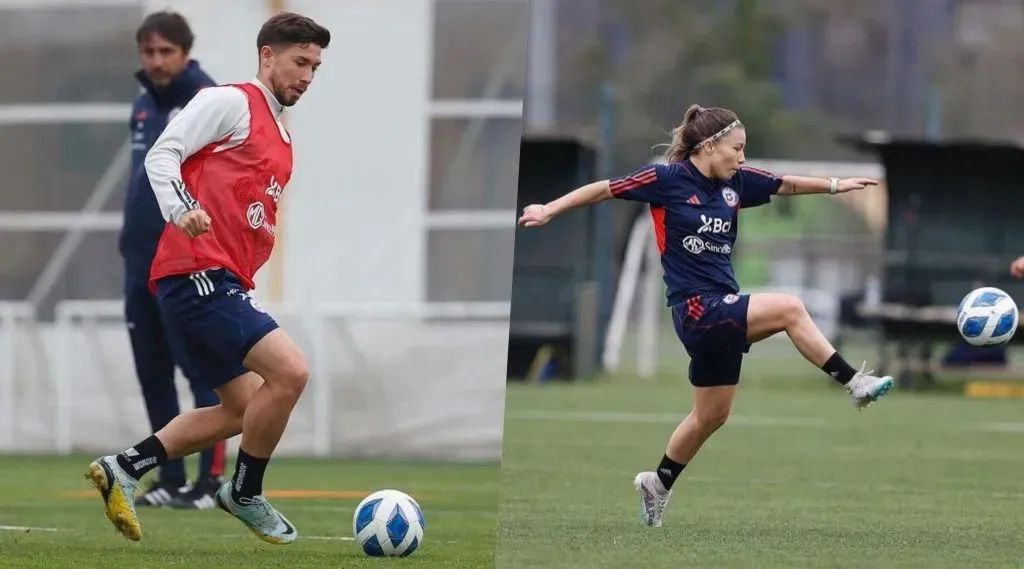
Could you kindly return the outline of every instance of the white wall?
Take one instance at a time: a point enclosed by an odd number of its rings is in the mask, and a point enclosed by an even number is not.
[[[424,219],[426,207],[429,121],[427,114],[431,81],[432,0],[287,0],[288,9],[311,16],[331,30],[333,37],[314,85],[291,115],[289,124],[296,141],[297,156],[289,210],[290,224],[285,244],[286,292],[287,299],[420,302],[425,296],[425,244]]]

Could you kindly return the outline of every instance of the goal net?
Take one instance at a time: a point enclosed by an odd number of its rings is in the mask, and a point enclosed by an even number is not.
[[[508,303],[429,303],[408,305],[328,304],[309,307],[267,306],[270,312],[307,355],[311,379],[291,418],[278,452],[283,455],[299,455],[462,460],[498,460],[501,451],[509,312]],[[26,314],[5,317],[6,328],[0,328],[0,355],[6,350],[14,355],[6,369],[0,368],[0,392],[10,414],[0,411],[12,451],[109,452],[142,439],[150,430],[134,367],[120,302],[66,301],[58,305],[55,324],[37,324]],[[187,380],[177,372],[176,383],[182,410],[192,409],[192,397]],[[233,438],[229,445],[236,449],[240,437]]]

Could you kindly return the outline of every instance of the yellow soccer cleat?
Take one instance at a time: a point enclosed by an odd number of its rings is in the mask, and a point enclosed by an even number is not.
[[[89,467],[85,476],[99,492],[104,502],[105,513],[118,532],[130,540],[137,541],[142,538],[142,531],[135,507],[135,493],[139,483],[130,476],[118,465],[114,455],[102,457],[92,462]]]

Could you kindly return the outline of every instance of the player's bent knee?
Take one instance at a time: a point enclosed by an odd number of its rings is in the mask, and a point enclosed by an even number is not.
[[[752,295],[748,316],[748,325],[761,329],[782,331],[799,322],[809,314],[802,300],[794,295],[778,293],[764,293]]]
[[[735,392],[735,387],[713,387],[698,389],[695,393],[695,403],[692,415],[702,431],[708,434],[712,433],[724,425],[730,416],[732,404]]]
[[[244,364],[247,368],[256,372],[265,379],[269,388],[278,396],[298,398],[304,390],[309,378],[308,363],[299,349],[283,331],[276,329],[258,341],[247,354]]]
[[[307,385],[309,377],[309,371],[304,359],[300,357],[295,361],[290,362],[283,366],[275,384],[274,388],[287,396],[297,400],[301,395]]]
[[[730,408],[723,408],[701,411],[695,416],[702,431],[710,433],[717,430],[726,424],[730,414]]]
[[[801,299],[795,296],[788,294],[773,295],[772,302],[772,311],[781,329],[787,329],[794,325],[799,323],[807,314],[807,310]]]
[[[804,303],[801,299],[793,295],[788,295],[783,295],[784,300],[782,302],[782,311],[792,319],[801,319],[808,315],[808,312]]]

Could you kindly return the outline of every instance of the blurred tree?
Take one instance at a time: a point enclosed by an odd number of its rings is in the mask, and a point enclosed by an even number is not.
[[[1024,118],[1016,110],[1024,96],[1024,80],[1017,70],[1024,69],[1024,4],[1017,0],[993,0],[985,3],[969,3],[959,6],[954,17],[952,37],[942,45],[933,60],[933,67],[943,100],[945,135],[954,138],[1024,141]]]
[[[773,77],[776,45],[786,26],[788,14],[777,11],[761,0],[734,0],[709,4],[706,0],[601,0],[605,26],[599,38],[577,59],[580,64],[566,89],[599,94],[602,81],[614,86],[615,146],[614,162],[620,170],[648,160],[653,146],[669,141],[671,129],[679,124],[690,103],[731,108],[737,112],[747,127],[749,156],[791,158],[821,151],[822,147],[835,146],[823,117],[786,110]],[[592,114],[603,112],[596,96],[585,105]],[[628,43],[628,49],[616,49],[623,43]]]

